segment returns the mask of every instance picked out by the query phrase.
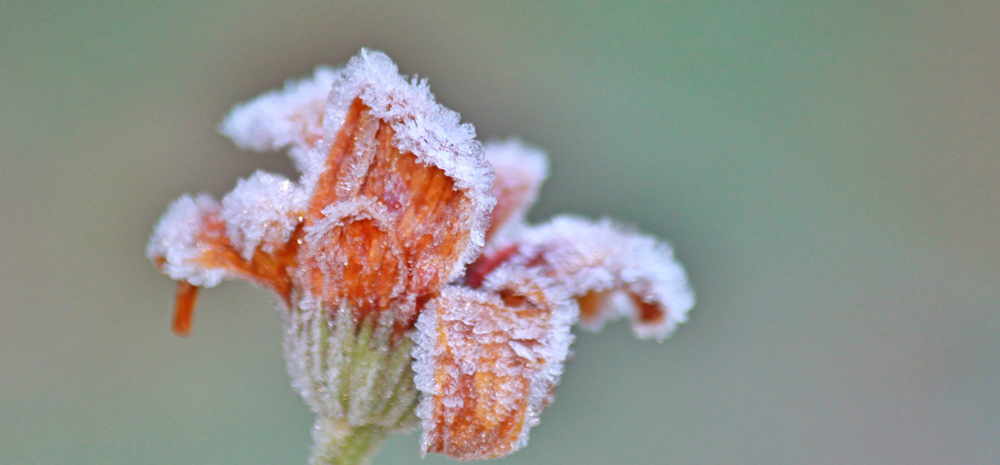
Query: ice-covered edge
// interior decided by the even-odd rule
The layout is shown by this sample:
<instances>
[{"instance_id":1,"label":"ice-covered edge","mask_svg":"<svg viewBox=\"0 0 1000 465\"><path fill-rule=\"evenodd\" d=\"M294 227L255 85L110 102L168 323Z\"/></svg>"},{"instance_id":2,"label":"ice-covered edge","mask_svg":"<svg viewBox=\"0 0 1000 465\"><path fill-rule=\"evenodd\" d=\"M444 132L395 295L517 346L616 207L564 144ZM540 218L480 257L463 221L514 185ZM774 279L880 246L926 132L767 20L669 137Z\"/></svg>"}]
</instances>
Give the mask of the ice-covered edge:
<instances>
[{"instance_id":1,"label":"ice-covered edge","mask_svg":"<svg viewBox=\"0 0 1000 465\"><path fill-rule=\"evenodd\" d=\"M318 66L311 77L287 81L282 89L278 89L267 92L252 100L235 106L224 119L218 128L219 132L228 137L240 148L257 151L278 150L288 147L292 147L290 155L300 165L308 150L299 128L303 125L303 121L295 121L296 116L317 117L323 115L333 83L339 73L339 69L327 66Z\"/></svg>"},{"instance_id":2,"label":"ice-covered edge","mask_svg":"<svg viewBox=\"0 0 1000 465\"><path fill-rule=\"evenodd\" d=\"M208 268L197 263L201 250L198 237L204 226L204 216L220 209L220 204L206 194L201 194L196 197L186 195L177 199L168 207L155 228L146 248L146 257L155 262L163 261L159 269L173 280L188 282L192 285L209 288L218 285L222 280L237 277L226 270L218 268Z\"/></svg>"},{"instance_id":3,"label":"ice-covered edge","mask_svg":"<svg viewBox=\"0 0 1000 465\"><path fill-rule=\"evenodd\" d=\"M417 319L414 332L410 335L414 343L412 350L414 379L414 385L420 394L418 403L415 409L415 414L420 420L422 433L420 440L421 456L426 457L430 442L429 433L434 427L433 411L434 407L434 396L439 394L434 381L434 368L437 358L435 346L438 324L436 303L433 299L426 306Z\"/></svg>"},{"instance_id":4,"label":"ice-covered edge","mask_svg":"<svg viewBox=\"0 0 1000 465\"><path fill-rule=\"evenodd\" d=\"M488 192L494 178L492 170L483 158L481 145L475 138L475 129L470 123L460 123L460 114L438 104L430 91L426 80L406 79L399 74L396 64L382 52L362 49L358 55L352 57L333 84L333 88L324 118L324 141L310 155L302 184L311 191L324 165L326 155L345 120L351 103L359 96L373 116L389 123L395 132L393 143L400 152L412 152L421 163L428 163L443 170L453 181L457 189L463 190L471 201L473 211L465 226L469 232L469 242L445 280L451 281L459 277L466 265L474 260L482 249L490 213L496 200Z\"/></svg>"},{"instance_id":5,"label":"ice-covered edge","mask_svg":"<svg viewBox=\"0 0 1000 465\"><path fill-rule=\"evenodd\" d=\"M505 184L526 185L527 189L526 195L507 218L503 218L503 224L495 224L490 226L496 228L493 233L493 237L498 238L508 235L525 225L525 219L528 211L536 202L540 188L549 175L549 165L548 158L542 149L525 143L516 137L512 137L504 140L495 140L487 142L483 148L484 157L494 170L495 176L493 187L494 193Z\"/></svg>"},{"instance_id":6,"label":"ice-covered edge","mask_svg":"<svg viewBox=\"0 0 1000 465\"><path fill-rule=\"evenodd\" d=\"M234 189L222 199L221 217L226 224L226 231L233 245L245 260L250 261L258 247L265 252L272 253L275 245L282 245L288 241L299 222L297 213L305 210L308 198L296 184L282 176L262 171L258 171L249 177L239 181Z\"/></svg>"}]
</instances>

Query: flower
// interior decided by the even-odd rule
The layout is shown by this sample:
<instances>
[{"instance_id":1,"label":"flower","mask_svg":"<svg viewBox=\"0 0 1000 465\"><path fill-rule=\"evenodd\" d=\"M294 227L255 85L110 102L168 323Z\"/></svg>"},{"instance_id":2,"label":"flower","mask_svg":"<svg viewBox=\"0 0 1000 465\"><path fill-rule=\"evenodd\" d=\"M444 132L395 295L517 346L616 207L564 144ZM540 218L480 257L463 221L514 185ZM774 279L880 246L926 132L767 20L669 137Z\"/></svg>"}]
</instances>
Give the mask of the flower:
<instances>
[{"instance_id":1,"label":"flower","mask_svg":"<svg viewBox=\"0 0 1000 465\"><path fill-rule=\"evenodd\" d=\"M598 330L608 320L627 316L637 337L663 340L685 318L694 301L684 272L667 244L607 220L594 221L565 215L540 225L529 225L524 218L548 172L545 154L516 140L479 144L471 125L459 123L459 115L435 103L425 80L403 78L387 55L364 49L342 69L318 68L314 75L236 107L219 128L240 147L256 150L287 150L302 176L296 181L261 171L242 181L219 202L205 195L180 197L167 209L151 237L146 253L162 272L178 282L174 332L188 334L197 290L230 279L248 280L276 292L285 327L285 354L294 387L317 414L312 463L365 463L385 435L420 425L422 450L464 460L500 457L523 447L542 410L551 402L569 352L572 324Z\"/></svg>"}]
</instances>

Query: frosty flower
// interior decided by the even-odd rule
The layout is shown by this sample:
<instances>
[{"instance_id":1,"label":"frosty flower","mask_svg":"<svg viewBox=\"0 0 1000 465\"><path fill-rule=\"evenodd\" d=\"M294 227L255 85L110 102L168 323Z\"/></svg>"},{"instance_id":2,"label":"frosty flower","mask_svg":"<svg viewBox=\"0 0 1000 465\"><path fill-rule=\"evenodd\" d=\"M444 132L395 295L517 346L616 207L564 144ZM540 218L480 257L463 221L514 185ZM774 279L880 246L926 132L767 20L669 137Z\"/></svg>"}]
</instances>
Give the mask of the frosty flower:
<instances>
[{"instance_id":1,"label":"frosty flower","mask_svg":"<svg viewBox=\"0 0 1000 465\"><path fill-rule=\"evenodd\" d=\"M524 218L548 172L545 154L514 140L480 146L470 124L460 124L458 114L436 103L425 82L401 77L392 61L382 53L363 50L342 69L319 68L313 76L235 108L220 129L242 147L258 150L287 149L302 175L297 181L258 171L218 202L205 195L181 197L168 208L149 241L147 254L160 270L178 282L174 332L188 334L197 290L230 279L250 280L277 293L285 328L284 350L294 387L317 414L311 463L366 463L386 434L422 427L422 452L440 453L462 460L501 457L523 446L543 409L550 403L568 355L573 323L593 329L618 316L630 318L636 336L663 340L685 317L694 302L683 271L668 245L610 222L564 216L540 225L528 225Z\"/></svg>"}]
</instances>

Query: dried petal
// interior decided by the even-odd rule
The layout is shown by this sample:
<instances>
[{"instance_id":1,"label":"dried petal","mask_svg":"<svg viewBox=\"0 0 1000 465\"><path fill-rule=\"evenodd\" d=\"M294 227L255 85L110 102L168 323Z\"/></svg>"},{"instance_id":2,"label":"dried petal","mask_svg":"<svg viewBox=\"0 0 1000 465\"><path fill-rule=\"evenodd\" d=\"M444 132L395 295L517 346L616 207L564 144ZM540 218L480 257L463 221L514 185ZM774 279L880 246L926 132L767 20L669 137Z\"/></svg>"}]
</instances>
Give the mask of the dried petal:
<instances>
[{"instance_id":1,"label":"dried petal","mask_svg":"<svg viewBox=\"0 0 1000 465\"><path fill-rule=\"evenodd\" d=\"M440 453L462 460L493 458L511 453L527 443L529 429L538 423L538 416L551 399L551 395L560 376L572 339L569 328L575 319L576 306L538 284L537 280L512 282L499 292L488 292L453 286L445 287L439 296L429 302L417 321L414 354L415 383L423 395L416 411L423 424L422 453Z\"/></svg>"},{"instance_id":2,"label":"dried petal","mask_svg":"<svg viewBox=\"0 0 1000 465\"><path fill-rule=\"evenodd\" d=\"M247 261L251 260L257 249L273 254L287 244L305 212L306 197L298 186L282 176L259 171L247 179L239 181L234 189L223 198L221 216L226 224L226 231L233 245Z\"/></svg>"},{"instance_id":3,"label":"dried petal","mask_svg":"<svg viewBox=\"0 0 1000 465\"><path fill-rule=\"evenodd\" d=\"M181 282L178 294L178 302L174 327L181 333L185 332L185 325L193 311L195 292L184 286L214 287L224 279L240 279L249 280L271 288L287 301L291 293L291 283L287 269L293 263L296 241L289 241L288 245L268 253L257 248L250 259L246 259L234 245L227 233L227 225L222 218L223 206L205 194L195 198L188 196L181 197L168 208L154 231L147 248L147 257L154 261L163 272L173 279Z\"/></svg>"},{"instance_id":4,"label":"dried petal","mask_svg":"<svg viewBox=\"0 0 1000 465\"><path fill-rule=\"evenodd\" d=\"M392 229L392 223L386 208L369 198L356 198L331 204L321 212L321 218L306 226L305 246L301 254L301 264L305 270L303 277L314 295L321 296L332 309L334 303L345 299L362 317L369 311L387 308L391 302L402 294L407 271L401 247Z\"/></svg>"},{"instance_id":5,"label":"dried petal","mask_svg":"<svg viewBox=\"0 0 1000 465\"><path fill-rule=\"evenodd\" d=\"M477 266L488 257L469 268L485 275L486 287L492 282L502 282L507 275L524 268L537 270L556 281L571 295L579 299L581 324L590 329L599 329L605 321L624 316L631 318L634 333L639 337L663 340L682 322L686 321L687 313L694 303L694 296L689 287L684 269L674 259L670 246L649 236L638 234L606 220L594 222L571 216L561 216L548 223L527 229L511 240L512 244L496 249L502 251L514 246L517 250L501 265L496 265L491 269L482 270Z\"/></svg>"},{"instance_id":6,"label":"dried petal","mask_svg":"<svg viewBox=\"0 0 1000 465\"><path fill-rule=\"evenodd\" d=\"M323 116L332 84L338 74L337 68L318 67L312 77L286 83L283 89L271 91L249 102L236 105L220 126L219 131L229 137L240 147L257 151L276 150L291 147L291 155L301 169L309 149L318 144L323 137Z\"/></svg>"},{"instance_id":7,"label":"dried petal","mask_svg":"<svg viewBox=\"0 0 1000 465\"><path fill-rule=\"evenodd\" d=\"M311 194L304 226L311 246L302 249L299 261L307 271L303 278L309 290L331 306L344 297L361 307L381 310L402 299L411 302L431 293L460 275L481 249L489 211L494 202L488 192L493 176L469 125L458 125L458 115L435 103L424 82L408 82L398 75L394 64L382 53L364 51L352 60L334 85L324 141L312 155L323 158L313 160L302 181Z\"/></svg>"},{"instance_id":8,"label":"dried petal","mask_svg":"<svg viewBox=\"0 0 1000 465\"><path fill-rule=\"evenodd\" d=\"M221 205L209 196L203 194L196 197L186 195L176 200L169 206L156 227L147 246L146 254L148 258L156 263L160 270L174 280L183 281L202 287L214 287L224 279L233 279L239 276L235 267L228 263L219 263L206 266L206 255L215 255L215 250L234 250L224 231L225 225L219 219Z\"/></svg>"},{"instance_id":9,"label":"dried petal","mask_svg":"<svg viewBox=\"0 0 1000 465\"><path fill-rule=\"evenodd\" d=\"M492 167L496 177L490 191L497 201L492 213L491 224L486 234L488 243L495 235L504 234L506 230L523 226L527 211L535 202L541 185L548 176L548 162L544 152L537 148L529 146L516 139L510 139L505 141L487 143L483 148L485 157Z\"/></svg>"}]
</instances>

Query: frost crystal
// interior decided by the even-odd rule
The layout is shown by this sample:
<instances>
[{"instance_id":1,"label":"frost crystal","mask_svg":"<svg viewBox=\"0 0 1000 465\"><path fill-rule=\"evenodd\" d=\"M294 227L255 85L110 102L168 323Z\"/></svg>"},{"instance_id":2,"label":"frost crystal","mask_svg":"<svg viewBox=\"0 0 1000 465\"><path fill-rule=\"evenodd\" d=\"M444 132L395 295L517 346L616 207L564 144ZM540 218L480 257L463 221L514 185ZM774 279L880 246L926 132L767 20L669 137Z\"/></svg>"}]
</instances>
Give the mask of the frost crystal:
<instances>
[{"instance_id":1,"label":"frost crystal","mask_svg":"<svg viewBox=\"0 0 1000 465\"><path fill-rule=\"evenodd\" d=\"M338 69L320 66L316 69L312 77L298 81L289 81L283 89L267 93L250 102L235 107L219 127L220 132L231 138L238 147L258 151L287 149L301 171L308 152L323 136L323 116L332 85L338 74Z\"/></svg>"},{"instance_id":2,"label":"frost crystal","mask_svg":"<svg viewBox=\"0 0 1000 465\"><path fill-rule=\"evenodd\" d=\"M149 258L160 264L162 271L172 279L203 287L215 287L225 278L232 278L236 276L221 267L205 267L200 261L203 253L202 246L205 241L205 236L212 234L212 218L218 214L221 206L209 196L203 194L196 197L186 196L179 198L170 205L157 226L148 244L146 253Z\"/></svg>"},{"instance_id":3,"label":"frost crystal","mask_svg":"<svg viewBox=\"0 0 1000 465\"><path fill-rule=\"evenodd\" d=\"M233 244L245 260L250 260L258 248L267 253L274 253L276 244L288 243L298 221L298 217L304 209L306 198L298 187L284 177L259 171L248 179L239 181L234 190L223 198L221 218L226 223L227 233Z\"/></svg>"},{"instance_id":4,"label":"frost crystal","mask_svg":"<svg viewBox=\"0 0 1000 465\"><path fill-rule=\"evenodd\" d=\"M260 171L241 181L220 203L205 195L182 197L169 206L150 239L146 255L178 285L174 330L187 335L198 288L215 286L223 279L244 279L272 289L278 296L285 327L284 351L293 386L317 415L311 464L366 463L386 434L422 425L421 450L465 460L500 457L524 446L543 409L551 402L573 339L569 329L577 322L596 330L607 320L627 316L637 336L662 340L685 318L695 299L669 245L606 220L592 221L567 215L536 226L526 223L525 217L549 171L545 153L514 139L480 146L470 124L460 122L458 114L436 103L425 80L400 76L395 64L384 54L364 49L342 69L319 67L313 75L236 107L219 128L240 147L256 150L286 149L302 175L296 181Z\"/></svg>"},{"instance_id":5,"label":"frost crystal","mask_svg":"<svg viewBox=\"0 0 1000 465\"><path fill-rule=\"evenodd\" d=\"M496 141L488 143L484 146L485 157L494 170L496 178L490 191L498 200L492 215L492 223L487 232L487 236L501 235L512 232L523 225L527 211L536 200L541 185L548 176L548 160L541 150L524 144L515 138L505 141Z\"/></svg>"}]
</instances>

